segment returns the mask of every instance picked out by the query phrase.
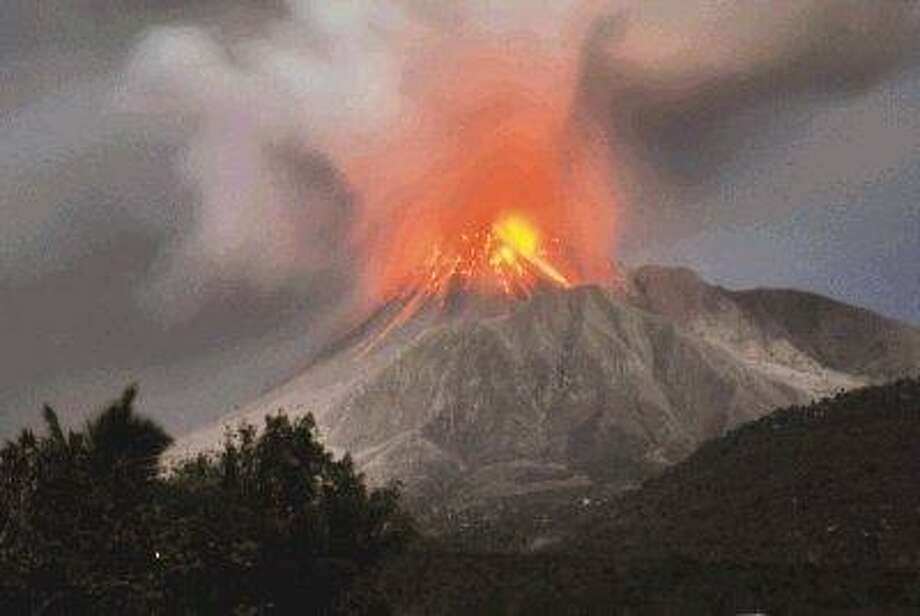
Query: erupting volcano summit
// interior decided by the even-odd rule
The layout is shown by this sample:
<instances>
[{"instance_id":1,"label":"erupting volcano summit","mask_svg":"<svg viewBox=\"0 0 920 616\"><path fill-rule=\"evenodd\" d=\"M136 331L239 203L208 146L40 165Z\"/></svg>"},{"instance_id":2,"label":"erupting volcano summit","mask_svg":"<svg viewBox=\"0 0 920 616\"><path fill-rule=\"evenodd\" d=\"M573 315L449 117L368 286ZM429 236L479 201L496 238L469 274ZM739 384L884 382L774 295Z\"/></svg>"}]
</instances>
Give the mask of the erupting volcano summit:
<instances>
[{"instance_id":1,"label":"erupting volcano summit","mask_svg":"<svg viewBox=\"0 0 920 616\"><path fill-rule=\"evenodd\" d=\"M499 289L508 296L529 296L534 286L541 280L564 287L571 286L569 280L552 262L551 248L559 244L558 239L552 238L547 247L540 231L521 215L507 214L486 228L460 234L458 240L447 246L436 246L426 264L424 291L428 296L442 296L451 278L459 276L464 286L483 291Z\"/></svg>"}]
</instances>

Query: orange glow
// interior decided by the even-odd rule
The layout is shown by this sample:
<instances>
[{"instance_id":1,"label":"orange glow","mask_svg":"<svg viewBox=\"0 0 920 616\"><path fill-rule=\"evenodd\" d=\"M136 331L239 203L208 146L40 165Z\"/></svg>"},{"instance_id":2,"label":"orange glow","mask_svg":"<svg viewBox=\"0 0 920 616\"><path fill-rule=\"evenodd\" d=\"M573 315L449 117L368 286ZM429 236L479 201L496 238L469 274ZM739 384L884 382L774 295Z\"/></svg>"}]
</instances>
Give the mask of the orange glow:
<instances>
[{"instance_id":1,"label":"orange glow","mask_svg":"<svg viewBox=\"0 0 920 616\"><path fill-rule=\"evenodd\" d=\"M519 214L512 214L501 217L489 226L460 233L454 240L435 245L423 268L424 276L408 288L428 298L445 299L449 288L466 288L482 293L498 291L512 297L527 297L541 280L553 284L565 287L571 286L568 280L550 261L551 257L541 244L540 232Z\"/></svg>"},{"instance_id":2,"label":"orange glow","mask_svg":"<svg viewBox=\"0 0 920 616\"><path fill-rule=\"evenodd\" d=\"M454 48L429 54L434 58L452 57L452 65L427 66L424 54L418 58L415 77L406 83L406 96L412 100L414 114L397 117L392 126L369 139L360 153L337 148L340 166L360 196L355 242L361 252L362 290L368 308L397 298L404 302L402 312L387 329L397 326L430 301L445 301L449 292L459 289L526 299L540 285L565 287L604 280L608 275L615 213L605 143L581 120L576 120L577 58L518 42L499 49L476 41L465 41Z\"/></svg>"},{"instance_id":3,"label":"orange glow","mask_svg":"<svg viewBox=\"0 0 920 616\"><path fill-rule=\"evenodd\" d=\"M570 282L550 261L551 257L542 245L540 232L519 214L509 214L501 217L489 227L459 234L454 240L435 245L416 278L407 282L402 295L407 300L404 306L361 351L367 352L392 331L403 324L425 305L433 302L443 308L451 292L460 289L485 294L499 292L509 298L528 298L540 282L567 288L571 286Z\"/></svg>"}]
</instances>

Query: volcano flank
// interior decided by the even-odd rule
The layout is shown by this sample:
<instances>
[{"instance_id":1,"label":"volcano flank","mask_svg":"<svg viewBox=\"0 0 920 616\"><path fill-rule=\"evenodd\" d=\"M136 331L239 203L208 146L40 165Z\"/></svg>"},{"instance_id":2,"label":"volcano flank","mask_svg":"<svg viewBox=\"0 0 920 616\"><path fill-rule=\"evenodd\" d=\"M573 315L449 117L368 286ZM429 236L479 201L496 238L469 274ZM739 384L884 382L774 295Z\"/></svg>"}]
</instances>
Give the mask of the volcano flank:
<instances>
[{"instance_id":1,"label":"volcano flank","mask_svg":"<svg viewBox=\"0 0 920 616\"><path fill-rule=\"evenodd\" d=\"M599 489L625 490L688 456L702 443L778 407L806 403L834 392L914 373L920 365L920 329L806 292L762 289L734 291L708 284L688 269L646 266L627 272L610 284L568 287L543 281L522 297L483 294L456 282L439 296L417 292L395 299L320 354L305 371L222 423L256 419L269 412L313 413L330 448L351 454L371 482L404 481L409 502L419 513L436 516L514 497L545 494L576 495ZM207 448L219 442L219 425L185 437L174 450L175 454Z\"/></svg>"}]
</instances>

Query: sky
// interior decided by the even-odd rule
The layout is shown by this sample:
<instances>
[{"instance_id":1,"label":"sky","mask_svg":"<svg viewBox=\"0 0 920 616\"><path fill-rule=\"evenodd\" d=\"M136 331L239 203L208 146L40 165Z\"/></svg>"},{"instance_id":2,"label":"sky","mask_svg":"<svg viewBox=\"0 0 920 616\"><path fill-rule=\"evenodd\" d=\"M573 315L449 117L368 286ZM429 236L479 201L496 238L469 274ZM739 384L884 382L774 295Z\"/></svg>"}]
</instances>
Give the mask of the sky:
<instances>
[{"instance_id":1,"label":"sky","mask_svg":"<svg viewBox=\"0 0 920 616\"><path fill-rule=\"evenodd\" d=\"M598 127L610 152L607 172L620 189L610 255L630 265L667 262L692 267L710 281L735 289L760 286L804 288L920 325L920 29L914 4L868 0L779 0L768 4L714 0L487 2L270 2L218 0L115 3L79 0L52 11L30 0L6 2L0 32L0 436L35 419L47 401L73 422L135 380L140 384L142 406L177 433L209 422L299 371L321 343L338 308L349 299L362 259L343 238L367 193L356 190L323 143L353 144L407 115L408 104L393 77L419 52L405 41L437 41L430 54L434 72L451 60L450 43L458 30L486 39L531 39L573 62L578 121ZM267 76L284 80L285 90L265 88ZM265 156L264 144L279 145L280 155Z\"/></svg>"}]
</instances>

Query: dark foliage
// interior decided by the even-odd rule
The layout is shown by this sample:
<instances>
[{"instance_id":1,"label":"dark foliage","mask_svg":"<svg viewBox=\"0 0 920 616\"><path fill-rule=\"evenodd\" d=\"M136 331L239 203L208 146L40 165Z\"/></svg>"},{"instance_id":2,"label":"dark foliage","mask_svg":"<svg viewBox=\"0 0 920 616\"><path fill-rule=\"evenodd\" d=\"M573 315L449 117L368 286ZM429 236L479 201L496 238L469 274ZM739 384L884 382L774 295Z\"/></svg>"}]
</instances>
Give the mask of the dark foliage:
<instances>
[{"instance_id":1,"label":"dark foliage","mask_svg":"<svg viewBox=\"0 0 920 616\"><path fill-rule=\"evenodd\" d=\"M687 460L645 484L640 491L622 500L589 530L581 546L615 545L621 553L658 556L669 553L709 561L757 560L762 562L832 566L917 567L920 563L920 488L920 379L904 379L885 386L863 388L802 407L784 408L705 444Z\"/></svg>"},{"instance_id":2,"label":"dark foliage","mask_svg":"<svg viewBox=\"0 0 920 616\"><path fill-rule=\"evenodd\" d=\"M223 448L215 455L186 460L165 476L157 473L160 456L172 439L154 423L133 413L136 390L130 387L122 397L80 430L64 433L52 408L43 409L48 433L40 437L27 430L0 450L0 613L67 614L92 613L144 614L279 613L331 613L357 575L374 567L380 559L400 549L413 535L411 523L399 510L397 489L367 490L349 458L335 460L318 442L313 418L267 417L262 432L247 424L228 434Z\"/></svg>"},{"instance_id":3,"label":"dark foliage","mask_svg":"<svg viewBox=\"0 0 920 616\"><path fill-rule=\"evenodd\" d=\"M714 614L916 614L920 598L920 574L915 570L889 569L855 566L826 567L737 562L709 562L675 556L645 560L620 561L615 552L604 555L594 553L480 554L430 550L406 553L372 578L364 578L350 597L354 614L374 613L375 606L387 605L394 614L438 615L497 614L513 615Z\"/></svg>"}]
</instances>

